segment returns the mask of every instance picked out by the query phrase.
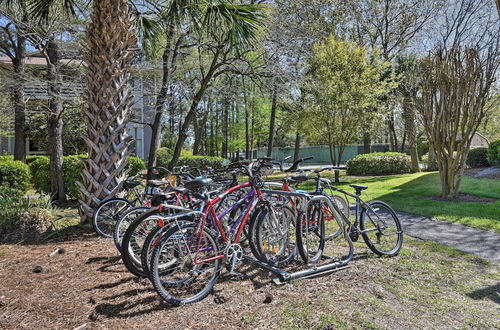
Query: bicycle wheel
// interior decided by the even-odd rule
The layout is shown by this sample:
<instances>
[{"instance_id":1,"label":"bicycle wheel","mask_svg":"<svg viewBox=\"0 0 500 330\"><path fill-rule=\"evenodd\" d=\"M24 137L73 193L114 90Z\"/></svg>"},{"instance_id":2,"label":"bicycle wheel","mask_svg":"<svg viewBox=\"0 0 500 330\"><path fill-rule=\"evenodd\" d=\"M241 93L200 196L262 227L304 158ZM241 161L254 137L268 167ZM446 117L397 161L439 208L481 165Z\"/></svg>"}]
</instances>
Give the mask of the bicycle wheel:
<instances>
[{"instance_id":1,"label":"bicycle wheel","mask_svg":"<svg viewBox=\"0 0 500 330\"><path fill-rule=\"evenodd\" d=\"M297 249L304 262L309 263L314 263L320 260L324 249L325 241L325 226L323 209L324 201L316 201L314 202L310 202L307 206L306 212L301 211L297 219L296 226L296 241Z\"/></svg>"},{"instance_id":2,"label":"bicycle wheel","mask_svg":"<svg viewBox=\"0 0 500 330\"><path fill-rule=\"evenodd\" d=\"M338 210L329 210L331 209L324 204L323 209L325 224L325 239L328 240L333 239L339 236L343 231L341 227L339 227L336 217L342 215L336 214ZM348 203L345 198L337 195L332 194L328 196L332 202L344 216L348 219L349 217L349 208Z\"/></svg>"},{"instance_id":3,"label":"bicycle wheel","mask_svg":"<svg viewBox=\"0 0 500 330\"><path fill-rule=\"evenodd\" d=\"M398 254L403 244L403 233L400 222L392 208L387 204L381 201L372 201L368 203L368 208L364 207L361 212L360 227L361 233L366 244L376 255L383 255L394 256Z\"/></svg>"},{"instance_id":4,"label":"bicycle wheel","mask_svg":"<svg viewBox=\"0 0 500 330\"><path fill-rule=\"evenodd\" d=\"M170 229L162 237L160 242L153 250L151 261L151 278L156 291L167 302L175 306L193 303L201 300L208 295L215 284L220 273L222 259L213 259L220 254L215 235L205 228L200 232L196 224L184 224ZM164 267L169 267L169 272L163 272Z\"/></svg>"},{"instance_id":5,"label":"bicycle wheel","mask_svg":"<svg viewBox=\"0 0 500 330\"><path fill-rule=\"evenodd\" d=\"M144 274L150 275L150 270L151 258L153 250L159 243L163 235L171 228L172 222L166 218L150 231L145 240L141 252L141 264ZM189 222L193 222L194 218L190 216L186 216L181 218L177 220L177 224L183 224Z\"/></svg>"},{"instance_id":6,"label":"bicycle wheel","mask_svg":"<svg viewBox=\"0 0 500 330\"><path fill-rule=\"evenodd\" d=\"M146 207L138 207L129 210L124 214L116 224L113 233L113 237L115 245L120 252L121 250L121 243L125 232L131 223L144 213L150 209Z\"/></svg>"},{"instance_id":7,"label":"bicycle wheel","mask_svg":"<svg viewBox=\"0 0 500 330\"><path fill-rule=\"evenodd\" d=\"M269 207L262 208L257 218L257 223L255 228L256 246L259 261L265 262L275 267L283 267L294 259L296 252L296 245L294 239L294 230L295 232L294 221L295 215L292 209L287 206L278 206L273 209Z\"/></svg>"},{"instance_id":8,"label":"bicycle wheel","mask_svg":"<svg viewBox=\"0 0 500 330\"><path fill-rule=\"evenodd\" d=\"M143 271L141 260L142 247L149 233L163 220L157 208L156 208L144 213L130 224L123 237L121 245L121 251L122 259L127 269L133 274L140 277L148 277L149 274Z\"/></svg>"},{"instance_id":9,"label":"bicycle wheel","mask_svg":"<svg viewBox=\"0 0 500 330\"><path fill-rule=\"evenodd\" d=\"M94 212L93 217L93 227L96 233L103 237L109 238L113 237L113 232L116 224L120 219L124 213L134 207L128 200L120 198L113 198L103 202L98 206Z\"/></svg>"}]
</instances>

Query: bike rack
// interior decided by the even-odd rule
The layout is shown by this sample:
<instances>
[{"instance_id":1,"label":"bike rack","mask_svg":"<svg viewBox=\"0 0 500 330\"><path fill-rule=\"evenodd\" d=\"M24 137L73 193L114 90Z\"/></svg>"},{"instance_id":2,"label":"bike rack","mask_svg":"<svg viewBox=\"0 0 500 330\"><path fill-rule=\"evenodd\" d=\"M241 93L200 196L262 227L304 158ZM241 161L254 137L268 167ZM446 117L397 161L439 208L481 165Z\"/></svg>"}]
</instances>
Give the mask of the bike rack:
<instances>
[{"instance_id":1,"label":"bike rack","mask_svg":"<svg viewBox=\"0 0 500 330\"><path fill-rule=\"evenodd\" d=\"M282 269L270 265L260 261L250 256L244 255L243 259L249 262L274 273L278 275L278 276L272 280L277 284L283 284L294 279L311 277L317 275L324 275L341 269L348 268L347 264L352 260L354 253L354 245L346 229L346 225L340 217L335 217L339 227L343 229L344 237L349 246L349 253L340 260L336 261L331 257L324 255L322 259L332 259L332 262L318 266L313 265L306 269L290 273ZM329 207L333 210L335 209L329 198L322 195L311 195L302 193L274 190L262 189L262 193L305 198L308 198L308 203L320 201L321 200L327 203Z\"/></svg>"}]
</instances>

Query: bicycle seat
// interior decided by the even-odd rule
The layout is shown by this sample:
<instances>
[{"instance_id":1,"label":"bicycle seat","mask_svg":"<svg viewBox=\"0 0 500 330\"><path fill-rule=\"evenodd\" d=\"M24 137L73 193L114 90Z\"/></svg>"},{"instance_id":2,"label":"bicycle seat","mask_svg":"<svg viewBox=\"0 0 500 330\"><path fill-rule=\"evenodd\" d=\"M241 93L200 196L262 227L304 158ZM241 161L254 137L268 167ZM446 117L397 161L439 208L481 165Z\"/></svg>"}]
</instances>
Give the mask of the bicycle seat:
<instances>
[{"instance_id":1,"label":"bicycle seat","mask_svg":"<svg viewBox=\"0 0 500 330\"><path fill-rule=\"evenodd\" d=\"M171 183L169 181L159 180L148 180L148 185L157 187L160 186Z\"/></svg>"},{"instance_id":2,"label":"bicycle seat","mask_svg":"<svg viewBox=\"0 0 500 330\"><path fill-rule=\"evenodd\" d=\"M123 185L123 188L128 190L129 189L133 189L135 187L140 185L141 183L139 181L131 180L126 180Z\"/></svg>"},{"instance_id":3,"label":"bicycle seat","mask_svg":"<svg viewBox=\"0 0 500 330\"><path fill-rule=\"evenodd\" d=\"M199 177L192 180L186 182L184 185L185 188L192 189L201 188L199 187L210 185L213 183L213 180L209 178L208 178Z\"/></svg>"},{"instance_id":4,"label":"bicycle seat","mask_svg":"<svg viewBox=\"0 0 500 330\"><path fill-rule=\"evenodd\" d=\"M296 175L291 177L291 180L298 182L303 182L308 180L309 179L307 174L305 173L300 173Z\"/></svg>"},{"instance_id":5,"label":"bicycle seat","mask_svg":"<svg viewBox=\"0 0 500 330\"><path fill-rule=\"evenodd\" d=\"M360 194L362 190L368 189L368 186L362 185L350 184L349 186L355 189L356 190L356 194Z\"/></svg>"}]
</instances>

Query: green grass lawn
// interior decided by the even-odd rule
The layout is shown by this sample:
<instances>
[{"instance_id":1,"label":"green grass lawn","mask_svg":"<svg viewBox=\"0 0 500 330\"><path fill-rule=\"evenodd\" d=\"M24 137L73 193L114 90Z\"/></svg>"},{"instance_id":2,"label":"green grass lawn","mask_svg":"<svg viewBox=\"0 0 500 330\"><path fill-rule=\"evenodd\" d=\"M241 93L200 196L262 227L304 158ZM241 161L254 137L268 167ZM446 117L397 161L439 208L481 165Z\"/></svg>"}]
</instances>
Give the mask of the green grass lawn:
<instances>
[{"instance_id":1,"label":"green grass lawn","mask_svg":"<svg viewBox=\"0 0 500 330\"><path fill-rule=\"evenodd\" d=\"M441 188L438 172L427 172L422 173L373 177L341 177L342 184L336 185L349 191L354 190L347 185L353 183L369 185L369 189L363 192L364 200L378 199L387 202L396 210L459 223L473 227L500 232L500 181L489 179L477 179L463 176L460 192L485 197L494 198L498 201L491 203L459 202L438 201L429 199L429 196L436 196L440 194ZM308 190L314 189L314 182L310 181L299 187Z\"/></svg>"}]
</instances>

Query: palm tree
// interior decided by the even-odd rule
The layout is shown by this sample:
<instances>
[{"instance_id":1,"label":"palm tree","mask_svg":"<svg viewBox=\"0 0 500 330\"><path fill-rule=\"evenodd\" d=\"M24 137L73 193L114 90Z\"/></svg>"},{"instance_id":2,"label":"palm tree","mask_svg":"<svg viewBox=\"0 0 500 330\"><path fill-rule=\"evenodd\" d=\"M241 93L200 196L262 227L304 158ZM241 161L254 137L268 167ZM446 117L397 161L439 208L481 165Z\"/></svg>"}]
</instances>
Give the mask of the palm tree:
<instances>
[{"instance_id":1,"label":"palm tree","mask_svg":"<svg viewBox=\"0 0 500 330\"><path fill-rule=\"evenodd\" d=\"M126 135L126 127L132 96L128 87L134 50L137 44L133 26L134 22L131 8L128 0L92 1L91 24L87 27L86 44L87 90L85 96L87 105L85 115L88 126L85 140L89 150L89 156L83 172L83 181L79 186L81 193L80 203L83 222L90 220L94 209L100 202L114 195L123 179L125 162L128 151L129 139ZM258 17L259 5L234 5L233 1L211 0L171 0L161 18L166 21L166 26L182 24L188 17L200 31L210 27L210 31L221 28L228 33L228 43L236 45L250 42L256 36L259 25ZM52 9L61 7L68 12L74 14L78 11L77 0L29 0L32 14L43 20L48 18ZM189 125L192 117L188 115L183 126ZM155 38L154 32L151 36Z\"/></svg>"}]
</instances>

